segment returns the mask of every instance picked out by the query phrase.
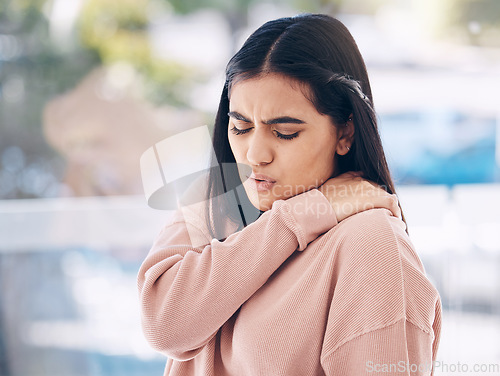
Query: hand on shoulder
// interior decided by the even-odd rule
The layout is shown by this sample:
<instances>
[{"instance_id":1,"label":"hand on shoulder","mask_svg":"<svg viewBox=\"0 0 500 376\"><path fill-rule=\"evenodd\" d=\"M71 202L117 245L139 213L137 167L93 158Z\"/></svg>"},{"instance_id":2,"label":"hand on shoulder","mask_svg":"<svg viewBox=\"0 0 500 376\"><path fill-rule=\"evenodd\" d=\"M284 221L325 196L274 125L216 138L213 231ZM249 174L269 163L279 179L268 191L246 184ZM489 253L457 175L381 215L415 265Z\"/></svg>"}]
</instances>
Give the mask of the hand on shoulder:
<instances>
[{"instance_id":1,"label":"hand on shoulder","mask_svg":"<svg viewBox=\"0 0 500 376\"><path fill-rule=\"evenodd\" d=\"M321 186L318 189L328 200L334 209L339 222L348 217L363 211L375 208L384 208L390 210L394 216L401 218L401 212L398 202L397 195L389 193L381 187L361 177L361 174L356 172L348 172L328 180Z\"/></svg>"}]
</instances>

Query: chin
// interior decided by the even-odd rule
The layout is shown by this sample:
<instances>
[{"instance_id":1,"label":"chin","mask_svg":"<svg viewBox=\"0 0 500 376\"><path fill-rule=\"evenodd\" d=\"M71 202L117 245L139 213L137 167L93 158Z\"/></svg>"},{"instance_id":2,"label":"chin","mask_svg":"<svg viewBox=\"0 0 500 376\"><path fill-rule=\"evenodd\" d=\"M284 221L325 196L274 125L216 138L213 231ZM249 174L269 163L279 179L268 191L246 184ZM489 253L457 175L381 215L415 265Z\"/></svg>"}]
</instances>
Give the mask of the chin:
<instances>
[{"instance_id":1,"label":"chin","mask_svg":"<svg viewBox=\"0 0 500 376\"><path fill-rule=\"evenodd\" d=\"M254 204L255 207L259 210L264 212L269 210L270 208L271 210L272 204L271 202L269 205L258 205L258 206Z\"/></svg>"},{"instance_id":2,"label":"chin","mask_svg":"<svg viewBox=\"0 0 500 376\"><path fill-rule=\"evenodd\" d=\"M270 209L271 209L272 205L277 199L278 198L263 196L259 195L258 193L251 189L245 189L245 191L250 202L255 208L261 211L266 211Z\"/></svg>"},{"instance_id":3,"label":"chin","mask_svg":"<svg viewBox=\"0 0 500 376\"><path fill-rule=\"evenodd\" d=\"M265 199L261 199L260 200L258 196L251 195L253 196L248 196L249 198L250 203L257 209L261 211L265 211L270 210L274 201L274 200Z\"/></svg>"}]
</instances>

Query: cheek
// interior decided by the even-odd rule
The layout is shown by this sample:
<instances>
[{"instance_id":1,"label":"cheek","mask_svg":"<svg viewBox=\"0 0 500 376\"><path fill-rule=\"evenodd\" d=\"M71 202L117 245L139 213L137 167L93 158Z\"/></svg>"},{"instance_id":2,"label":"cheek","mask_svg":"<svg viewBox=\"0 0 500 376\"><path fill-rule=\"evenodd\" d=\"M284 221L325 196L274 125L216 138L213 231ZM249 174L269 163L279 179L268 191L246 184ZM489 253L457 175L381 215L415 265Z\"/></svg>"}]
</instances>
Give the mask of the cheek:
<instances>
[{"instance_id":1,"label":"cheek","mask_svg":"<svg viewBox=\"0 0 500 376\"><path fill-rule=\"evenodd\" d=\"M319 154L316 159L319 163L317 164L319 169L321 169L321 173L325 174L329 176L334 172L335 168L335 162L336 164L335 158L336 154L335 149L336 148L331 145L328 146L330 147L325 148L323 153Z\"/></svg>"},{"instance_id":2,"label":"cheek","mask_svg":"<svg viewBox=\"0 0 500 376\"><path fill-rule=\"evenodd\" d=\"M335 141L334 139L329 142L316 142L315 145L303 151L300 163L304 173L310 178L320 179L323 180L329 178L333 173L335 169Z\"/></svg>"}]
</instances>

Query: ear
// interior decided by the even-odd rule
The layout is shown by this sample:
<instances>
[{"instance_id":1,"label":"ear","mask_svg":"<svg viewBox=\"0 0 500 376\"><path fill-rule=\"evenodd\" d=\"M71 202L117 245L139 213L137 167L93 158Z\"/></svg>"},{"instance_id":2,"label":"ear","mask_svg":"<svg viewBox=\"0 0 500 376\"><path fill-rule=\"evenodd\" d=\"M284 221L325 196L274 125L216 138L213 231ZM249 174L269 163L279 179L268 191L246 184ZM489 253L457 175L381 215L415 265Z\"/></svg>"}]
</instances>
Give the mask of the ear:
<instances>
[{"instance_id":1,"label":"ear","mask_svg":"<svg viewBox=\"0 0 500 376\"><path fill-rule=\"evenodd\" d=\"M336 149L336 153L339 155L345 155L349 152L351 147L354 140L354 132L355 132L353 119L353 115L351 114L348 120L345 124L341 124L338 129L339 134L339 138Z\"/></svg>"}]
</instances>

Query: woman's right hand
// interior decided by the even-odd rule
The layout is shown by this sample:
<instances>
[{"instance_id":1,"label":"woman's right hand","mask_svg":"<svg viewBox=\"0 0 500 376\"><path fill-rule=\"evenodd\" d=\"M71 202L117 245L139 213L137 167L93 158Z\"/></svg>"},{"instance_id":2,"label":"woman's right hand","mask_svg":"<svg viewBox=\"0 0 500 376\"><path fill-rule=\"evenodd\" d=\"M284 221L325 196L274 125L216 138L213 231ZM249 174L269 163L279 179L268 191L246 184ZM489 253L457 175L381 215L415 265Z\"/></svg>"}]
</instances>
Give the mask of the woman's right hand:
<instances>
[{"instance_id":1,"label":"woman's right hand","mask_svg":"<svg viewBox=\"0 0 500 376\"><path fill-rule=\"evenodd\" d=\"M348 172L328 180L317 189L323 193L333 207L339 222L350 216L363 211L375 208L384 208L390 210L394 216L401 218L401 211L398 202L398 197L394 194L390 194L381 187L367 180L362 178L360 173L354 172Z\"/></svg>"}]
</instances>

